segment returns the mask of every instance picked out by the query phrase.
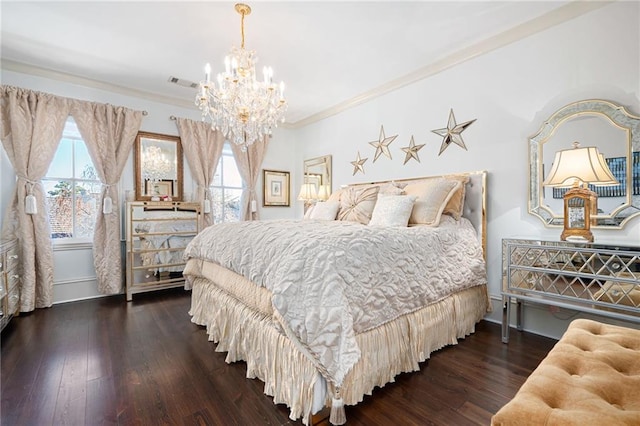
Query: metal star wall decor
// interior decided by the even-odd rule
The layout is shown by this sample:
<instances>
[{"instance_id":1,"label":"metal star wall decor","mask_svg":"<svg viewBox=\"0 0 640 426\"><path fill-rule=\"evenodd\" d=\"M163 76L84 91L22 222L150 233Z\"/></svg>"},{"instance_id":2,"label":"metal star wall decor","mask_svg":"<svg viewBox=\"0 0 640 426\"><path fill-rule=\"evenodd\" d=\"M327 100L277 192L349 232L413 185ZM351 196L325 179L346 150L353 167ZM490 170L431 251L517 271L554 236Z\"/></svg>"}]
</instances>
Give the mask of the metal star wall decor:
<instances>
[{"instance_id":1,"label":"metal star wall decor","mask_svg":"<svg viewBox=\"0 0 640 426\"><path fill-rule=\"evenodd\" d=\"M374 162L379 158L382 153L391 159L392 157L389 148L389 144L395 140L398 135L396 135L389 137L385 137L384 129L382 125L381 128L380 133L378 141L369 142L369 144L375 147L376 149L373 162Z\"/></svg>"},{"instance_id":2,"label":"metal star wall decor","mask_svg":"<svg viewBox=\"0 0 640 426\"><path fill-rule=\"evenodd\" d=\"M364 163L369 159L367 158L362 159L360 156L359 150L357 156L356 160L351 162L351 163L354 167L353 174L354 175L359 171L365 174L364 167Z\"/></svg>"},{"instance_id":3,"label":"metal star wall decor","mask_svg":"<svg viewBox=\"0 0 640 426\"><path fill-rule=\"evenodd\" d=\"M411 137L409 146L405 147L403 147L400 149L406 153L405 159L403 165L405 164L412 158L419 162L420 162L419 156L418 155L418 151L425 146L425 144L415 145L413 134Z\"/></svg>"},{"instance_id":4,"label":"metal star wall decor","mask_svg":"<svg viewBox=\"0 0 640 426\"><path fill-rule=\"evenodd\" d=\"M441 155L447 147L454 143L467 150L467 148L462 138L461 133L477 119L474 119L457 125L453 111L451 108L447 126L448 127L440 129L432 130L432 132L444 137L438 155Z\"/></svg>"}]
</instances>

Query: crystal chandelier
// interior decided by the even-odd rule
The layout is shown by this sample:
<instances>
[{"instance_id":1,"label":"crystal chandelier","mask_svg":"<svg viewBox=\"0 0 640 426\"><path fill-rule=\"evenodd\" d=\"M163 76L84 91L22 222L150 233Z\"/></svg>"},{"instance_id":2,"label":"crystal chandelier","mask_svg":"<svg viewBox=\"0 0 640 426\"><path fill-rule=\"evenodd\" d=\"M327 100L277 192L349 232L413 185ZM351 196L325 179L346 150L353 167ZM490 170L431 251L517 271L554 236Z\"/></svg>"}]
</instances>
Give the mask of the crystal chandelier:
<instances>
[{"instance_id":1,"label":"crystal chandelier","mask_svg":"<svg viewBox=\"0 0 640 426\"><path fill-rule=\"evenodd\" d=\"M230 53L224 60L225 70L217 75L217 82L211 81L211 68L208 63L205 68L205 80L201 82L195 103L201 111L203 120L210 118L213 128L221 132L233 143L246 147L272 133L272 129L276 127L279 121L283 122L287 104L283 96L284 82L277 85L273 83L273 69L264 66L262 80L256 78L255 62L257 62L256 51L245 50L244 23L245 16L251 13L251 9L247 4L235 4L235 9L241 16L241 29L242 41L240 49L233 46Z\"/></svg>"}]
</instances>

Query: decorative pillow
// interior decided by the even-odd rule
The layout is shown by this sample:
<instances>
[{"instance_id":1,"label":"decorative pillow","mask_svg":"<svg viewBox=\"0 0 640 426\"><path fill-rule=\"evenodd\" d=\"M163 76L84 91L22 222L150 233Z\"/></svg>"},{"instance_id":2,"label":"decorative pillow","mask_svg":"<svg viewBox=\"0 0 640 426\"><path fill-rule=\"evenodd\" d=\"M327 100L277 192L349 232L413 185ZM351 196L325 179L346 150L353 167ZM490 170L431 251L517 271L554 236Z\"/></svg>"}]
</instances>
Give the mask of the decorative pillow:
<instances>
[{"instance_id":1,"label":"decorative pillow","mask_svg":"<svg viewBox=\"0 0 640 426\"><path fill-rule=\"evenodd\" d=\"M413 195L417 197L409 221L410 224L423 224L433 226L438 226L440 222L440 218L445 207L455 192L459 190L461 185L460 181L441 178L437 178L411 184L404 188L407 195Z\"/></svg>"},{"instance_id":2,"label":"decorative pillow","mask_svg":"<svg viewBox=\"0 0 640 426\"><path fill-rule=\"evenodd\" d=\"M336 201L327 201L325 202L321 201L316 203L310 215L309 219L330 220L335 220L337 214L340 207L340 203Z\"/></svg>"},{"instance_id":3,"label":"decorative pillow","mask_svg":"<svg viewBox=\"0 0 640 426\"><path fill-rule=\"evenodd\" d=\"M379 189L378 185L361 189L352 188L348 188L343 191L340 198L340 208L337 216L338 220L353 221L361 223L365 225L369 223L376 201Z\"/></svg>"},{"instance_id":4,"label":"decorative pillow","mask_svg":"<svg viewBox=\"0 0 640 426\"><path fill-rule=\"evenodd\" d=\"M332 193L331 193L327 201L335 201L340 202L341 195L345 190L346 189L341 189L337 191Z\"/></svg>"},{"instance_id":5,"label":"decorative pillow","mask_svg":"<svg viewBox=\"0 0 640 426\"><path fill-rule=\"evenodd\" d=\"M447 179L460 181L461 185L460 189L455 192L445 207L442 213L449 215L453 217L458 221L462 215L463 211L465 196L465 191L466 185L469 181L469 177L464 175L457 175L455 176L448 176Z\"/></svg>"},{"instance_id":6,"label":"decorative pillow","mask_svg":"<svg viewBox=\"0 0 640 426\"><path fill-rule=\"evenodd\" d=\"M369 224L371 226L406 227L408 223L413 207L417 197L405 195L399 195L379 194Z\"/></svg>"},{"instance_id":7,"label":"decorative pillow","mask_svg":"<svg viewBox=\"0 0 640 426\"><path fill-rule=\"evenodd\" d=\"M404 190L402 189L407 185L394 182L390 182L381 185L379 191L379 196L380 194L384 194L399 195L404 194Z\"/></svg>"}]
</instances>

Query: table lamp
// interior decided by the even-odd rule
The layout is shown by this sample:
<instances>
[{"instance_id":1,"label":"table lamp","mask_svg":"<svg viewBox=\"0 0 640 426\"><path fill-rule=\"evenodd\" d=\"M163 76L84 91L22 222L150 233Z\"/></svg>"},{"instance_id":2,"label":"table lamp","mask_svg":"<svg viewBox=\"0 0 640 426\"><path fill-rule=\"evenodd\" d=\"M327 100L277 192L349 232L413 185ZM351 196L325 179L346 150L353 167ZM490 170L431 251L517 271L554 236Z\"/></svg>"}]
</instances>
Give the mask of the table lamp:
<instances>
[{"instance_id":1,"label":"table lamp","mask_svg":"<svg viewBox=\"0 0 640 426\"><path fill-rule=\"evenodd\" d=\"M597 194L588 187L589 184L600 186L615 185L619 184L607 165L603 155L599 152L597 147L588 147L582 148L578 142L573 142L573 148L556 152L552 167L548 176L543 182L543 186L562 187L570 187L563 196L564 210L564 227L561 237L561 241L572 240L582 240L593 241L593 235L590 229L591 225L591 215L595 215L597 211Z\"/></svg>"}]
</instances>

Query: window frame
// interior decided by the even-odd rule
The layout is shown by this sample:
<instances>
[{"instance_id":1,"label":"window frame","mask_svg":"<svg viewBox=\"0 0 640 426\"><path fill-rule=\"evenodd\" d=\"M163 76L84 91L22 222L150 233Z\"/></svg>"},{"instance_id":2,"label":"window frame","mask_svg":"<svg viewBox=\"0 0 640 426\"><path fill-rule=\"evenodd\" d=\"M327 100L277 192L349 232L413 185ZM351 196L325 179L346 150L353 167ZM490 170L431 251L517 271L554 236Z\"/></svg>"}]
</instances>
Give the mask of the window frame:
<instances>
[{"instance_id":1,"label":"window frame","mask_svg":"<svg viewBox=\"0 0 640 426\"><path fill-rule=\"evenodd\" d=\"M68 182L71 184L72 208L72 234L76 234L77 219L76 216L76 185L84 183L91 185L96 184L101 186L102 182L98 178L94 180L90 179L76 177L76 145L79 141L84 144L86 149L86 143L83 138L68 128L70 121L73 127L78 128L72 116L68 116L66 121L64 130L49 168L54 160L62 144L63 140L68 140L72 141L71 152L71 173L72 177L62 177L45 174L41 180L43 187L44 203L48 221L50 225L49 234L54 250L61 249L87 248L92 246L95 228L95 215L91 236L75 237L76 236L55 238L52 237L51 218L48 206L48 191L46 187L46 183ZM101 206L96 206L96 214L102 211ZM88 157L95 171L95 166L92 159Z\"/></svg>"},{"instance_id":2,"label":"window frame","mask_svg":"<svg viewBox=\"0 0 640 426\"><path fill-rule=\"evenodd\" d=\"M217 173L220 172L220 179L221 185L212 184L208 187L211 191L216 190L221 190L222 192L221 213L222 221L217 223L230 223L230 221L225 221L224 218L226 217L225 213L226 209L225 194L225 190L237 190L244 191L245 187L244 181L241 176L242 184L240 187L234 186L225 186L224 177L224 157L231 157L237 169L237 163L235 159L235 156L231 148L231 142L226 141L214 172L214 180ZM213 216L216 207L213 204L213 199L212 201L211 210ZM238 221L242 221L239 211Z\"/></svg>"}]
</instances>

